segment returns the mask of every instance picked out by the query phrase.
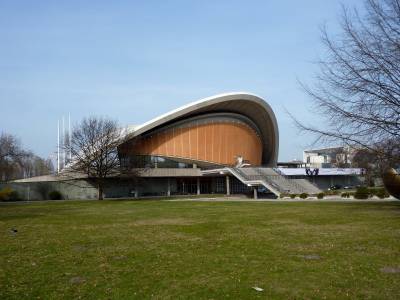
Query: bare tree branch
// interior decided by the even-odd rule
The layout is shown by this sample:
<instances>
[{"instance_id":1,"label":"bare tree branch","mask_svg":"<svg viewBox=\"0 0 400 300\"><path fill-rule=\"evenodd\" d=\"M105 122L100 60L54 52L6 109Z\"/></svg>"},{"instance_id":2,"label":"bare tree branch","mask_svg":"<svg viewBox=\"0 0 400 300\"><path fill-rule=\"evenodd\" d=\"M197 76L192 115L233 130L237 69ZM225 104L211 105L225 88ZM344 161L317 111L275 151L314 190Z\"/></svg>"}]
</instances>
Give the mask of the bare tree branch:
<instances>
[{"instance_id":1,"label":"bare tree branch","mask_svg":"<svg viewBox=\"0 0 400 300\"><path fill-rule=\"evenodd\" d=\"M297 127L303 131L314 133L318 141L339 141L344 144L352 146L361 146L377 153L382 159L393 160L400 147L400 6L398 0L365 0L366 12L362 17L357 10L351 11L343 7L341 25L342 31L340 37L331 37L326 28L322 28L322 42L327 51L326 58L319 62L320 71L317 75L317 81L311 87L301 82L302 89L313 101L315 111L325 118L325 126L308 125L292 117Z\"/></svg>"},{"instance_id":2,"label":"bare tree branch","mask_svg":"<svg viewBox=\"0 0 400 300\"><path fill-rule=\"evenodd\" d=\"M72 160L62 174L66 178L74 179L75 178L82 178L81 174L85 175L87 180L94 182L97 186L99 200L103 199L103 192L106 179L112 177L136 178L137 172L127 166L121 165L118 149L121 140L121 131L115 121L103 118L90 117L85 119L73 129L71 140L71 144L66 146L68 152L72 153Z\"/></svg>"}]
</instances>

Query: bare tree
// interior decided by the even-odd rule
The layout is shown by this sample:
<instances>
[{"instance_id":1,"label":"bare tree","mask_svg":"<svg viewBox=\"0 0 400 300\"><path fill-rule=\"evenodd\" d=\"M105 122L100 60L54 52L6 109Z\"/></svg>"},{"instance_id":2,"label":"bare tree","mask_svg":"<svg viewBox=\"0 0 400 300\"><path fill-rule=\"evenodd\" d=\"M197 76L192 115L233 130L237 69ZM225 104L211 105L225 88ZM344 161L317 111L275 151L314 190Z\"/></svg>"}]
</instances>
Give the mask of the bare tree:
<instances>
[{"instance_id":1,"label":"bare tree","mask_svg":"<svg viewBox=\"0 0 400 300\"><path fill-rule=\"evenodd\" d=\"M1 133L0 138L0 181L7 181L13 179L20 178L19 170L22 169L23 161L29 154L28 152L23 150L21 144L18 139L14 136L6 133Z\"/></svg>"},{"instance_id":2,"label":"bare tree","mask_svg":"<svg viewBox=\"0 0 400 300\"><path fill-rule=\"evenodd\" d=\"M316 134L317 140L326 142L339 141L347 145L365 148L376 153L380 158L386 160L388 164L399 163L400 143L400 0L365 0L366 13L361 16L357 9L351 10L343 8L342 20L341 24L342 32L340 36L332 37L328 34L326 27L322 29L322 40L328 55L319 63L320 71L317 75L317 81L313 86L302 85L307 94L312 97L315 110L325 118L325 127L306 124L294 118L298 127L302 130Z\"/></svg>"},{"instance_id":3,"label":"bare tree","mask_svg":"<svg viewBox=\"0 0 400 300\"><path fill-rule=\"evenodd\" d=\"M30 152L27 152L26 156L21 160L20 169L20 178L26 178L30 177L46 175L50 174L54 172L53 162L49 159L46 160Z\"/></svg>"},{"instance_id":4,"label":"bare tree","mask_svg":"<svg viewBox=\"0 0 400 300\"><path fill-rule=\"evenodd\" d=\"M68 146L73 158L66 170L85 174L89 180L95 181L98 191L98 199L103 200L103 192L106 178L120 175L120 162L117 149L120 139L120 131L116 122L112 120L103 118L91 117L83 120L79 125L75 127L72 133L71 145Z\"/></svg>"},{"instance_id":5,"label":"bare tree","mask_svg":"<svg viewBox=\"0 0 400 300\"><path fill-rule=\"evenodd\" d=\"M27 153L23 150L19 141L16 137L10 134L5 133L1 133L0 138L0 160L11 159L16 159L20 157L24 157Z\"/></svg>"},{"instance_id":6,"label":"bare tree","mask_svg":"<svg viewBox=\"0 0 400 300\"><path fill-rule=\"evenodd\" d=\"M0 181L5 181L36 176L47 175L53 172L54 168L51 159L46 160L36 155L30 151L24 150L19 140L13 135L2 133L0 136Z\"/></svg>"},{"instance_id":7,"label":"bare tree","mask_svg":"<svg viewBox=\"0 0 400 300\"><path fill-rule=\"evenodd\" d=\"M359 149L355 154L352 160L352 167L360 168L364 170L365 183L369 186L374 186L374 178L380 177L383 171L380 158L376 154L376 152L368 149Z\"/></svg>"}]
</instances>

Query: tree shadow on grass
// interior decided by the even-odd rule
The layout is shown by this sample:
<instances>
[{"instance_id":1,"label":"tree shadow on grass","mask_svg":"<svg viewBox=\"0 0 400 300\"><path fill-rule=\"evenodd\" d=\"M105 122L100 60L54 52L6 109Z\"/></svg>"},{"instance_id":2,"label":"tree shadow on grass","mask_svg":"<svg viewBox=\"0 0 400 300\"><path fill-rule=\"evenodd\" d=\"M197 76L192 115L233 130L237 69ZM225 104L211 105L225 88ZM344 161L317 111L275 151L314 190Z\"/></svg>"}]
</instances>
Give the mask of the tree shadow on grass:
<instances>
[{"instance_id":1,"label":"tree shadow on grass","mask_svg":"<svg viewBox=\"0 0 400 300\"><path fill-rule=\"evenodd\" d=\"M43 214L8 214L6 215L0 215L0 221L10 221L15 220L30 219L42 217L47 216Z\"/></svg>"},{"instance_id":2,"label":"tree shadow on grass","mask_svg":"<svg viewBox=\"0 0 400 300\"><path fill-rule=\"evenodd\" d=\"M20 220L25 219L41 218L42 217L62 215L70 215L74 211L78 211L82 208L66 207L60 207L56 208L52 207L30 207L26 206L24 207L13 207L17 209L14 209L8 206L8 209L0 209L0 221Z\"/></svg>"}]
</instances>

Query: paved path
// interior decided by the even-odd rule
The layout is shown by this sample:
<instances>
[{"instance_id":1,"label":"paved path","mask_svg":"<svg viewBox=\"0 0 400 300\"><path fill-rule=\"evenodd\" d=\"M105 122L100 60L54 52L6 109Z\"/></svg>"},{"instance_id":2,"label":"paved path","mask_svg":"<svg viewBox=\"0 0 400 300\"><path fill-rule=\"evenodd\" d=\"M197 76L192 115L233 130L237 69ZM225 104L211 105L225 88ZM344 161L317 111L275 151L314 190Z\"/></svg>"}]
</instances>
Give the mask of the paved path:
<instances>
[{"instance_id":1,"label":"paved path","mask_svg":"<svg viewBox=\"0 0 400 300\"><path fill-rule=\"evenodd\" d=\"M81 201L138 201L155 200L175 202L183 202L181 201L190 202L242 202L273 202L277 203L294 202L323 202L327 203L332 202L355 203L360 202L400 202L400 201L393 197L382 199L377 198L363 199L352 199L336 197L327 197L323 199L312 198L302 199L298 198L294 199L288 198L280 199L282 198L272 199L256 199L240 197L231 197L220 197L214 198L210 197L200 198L176 198L172 199L164 198L157 198L127 199L111 199L99 200L95 199L59 200L47 200L25 201L1 202L0 200L0 205L15 204L50 203Z\"/></svg>"},{"instance_id":2,"label":"paved path","mask_svg":"<svg viewBox=\"0 0 400 300\"><path fill-rule=\"evenodd\" d=\"M238 198L231 197L227 198L200 198L166 199L163 201L178 202L186 201L201 202L273 202L277 203L296 202L341 202L346 203L369 202L400 202L400 201L392 197L384 199L375 198L369 199L359 199L337 198L332 198L318 199L314 198L302 199L260 199L242 198Z\"/></svg>"}]
</instances>

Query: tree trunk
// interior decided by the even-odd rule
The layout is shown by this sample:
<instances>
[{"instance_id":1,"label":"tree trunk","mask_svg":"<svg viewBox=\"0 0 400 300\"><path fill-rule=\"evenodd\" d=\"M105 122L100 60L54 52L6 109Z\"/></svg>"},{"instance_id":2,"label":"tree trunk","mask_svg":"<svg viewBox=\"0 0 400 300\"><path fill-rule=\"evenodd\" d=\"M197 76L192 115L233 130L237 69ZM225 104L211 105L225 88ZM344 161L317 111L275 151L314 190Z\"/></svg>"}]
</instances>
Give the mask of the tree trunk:
<instances>
[{"instance_id":1,"label":"tree trunk","mask_svg":"<svg viewBox=\"0 0 400 300\"><path fill-rule=\"evenodd\" d=\"M103 186L100 182L98 185L98 200L103 200Z\"/></svg>"}]
</instances>

